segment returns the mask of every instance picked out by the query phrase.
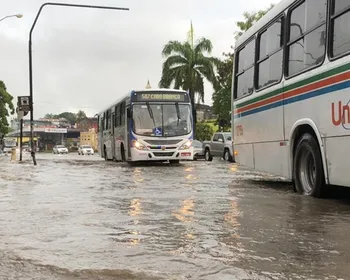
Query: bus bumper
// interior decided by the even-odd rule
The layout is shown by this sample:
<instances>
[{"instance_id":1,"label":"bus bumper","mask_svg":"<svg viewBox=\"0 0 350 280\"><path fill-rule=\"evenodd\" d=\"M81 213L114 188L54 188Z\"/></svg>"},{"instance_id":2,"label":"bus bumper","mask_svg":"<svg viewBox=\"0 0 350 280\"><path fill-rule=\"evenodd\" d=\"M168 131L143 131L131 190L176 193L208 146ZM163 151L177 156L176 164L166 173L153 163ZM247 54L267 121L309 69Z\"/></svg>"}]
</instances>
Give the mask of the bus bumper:
<instances>
[{"instance_id":1,"label":"bus bumper","mask_svg":"<svg viewBox=\"0 0 350 280\"><path fill-rule=\"evenodd\" d=\"M156 161L185 160L193 160L193 148L192 148L185 150L174 150L170 151L152 150L138 150L134 148L131 148L131 157L132 161Z\"/></svg>"}]
</instances>

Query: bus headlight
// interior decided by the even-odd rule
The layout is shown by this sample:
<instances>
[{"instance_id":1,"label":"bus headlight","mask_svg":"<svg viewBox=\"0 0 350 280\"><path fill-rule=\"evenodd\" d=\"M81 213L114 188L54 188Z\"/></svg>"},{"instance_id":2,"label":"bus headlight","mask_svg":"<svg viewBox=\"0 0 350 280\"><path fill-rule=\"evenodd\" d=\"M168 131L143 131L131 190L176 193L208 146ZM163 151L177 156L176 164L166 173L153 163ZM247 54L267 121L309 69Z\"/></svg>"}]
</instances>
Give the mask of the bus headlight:
<instances>
[{"instance_id":1,"label":"bus headlight","mask_svg":"<svg viewBox=\"0 0 350 280\"><path fill-rule=\"evenodd\" d=\"M193 141L189 140L183 144L180 148L180 150L184 150L188 149L192 146L192 142Z\"/></svg>"},{"instance_id":2,"label":"bus headlight","mask_svg":"<svg viewBox=\"0 0 350 280\"><path fill-rule=\"evenodd\" d=\"M133 140L133 147L139 150L145 150L146 148L146 146L145 146L136 140Z\"/></svg>"}]
</instances>

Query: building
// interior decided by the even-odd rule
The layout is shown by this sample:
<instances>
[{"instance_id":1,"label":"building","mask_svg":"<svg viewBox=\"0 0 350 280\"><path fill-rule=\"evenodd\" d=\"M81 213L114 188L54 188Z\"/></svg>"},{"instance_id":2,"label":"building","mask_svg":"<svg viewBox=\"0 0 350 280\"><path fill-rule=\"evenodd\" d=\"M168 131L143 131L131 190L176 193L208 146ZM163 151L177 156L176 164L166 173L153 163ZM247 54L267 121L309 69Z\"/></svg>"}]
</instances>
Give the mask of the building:
<instances>
[{"instance_id":1,"label":"building","mask_svg":"<svg viewBox=\"0 0 350 280\"><path fill-rule=\"evenodd\" d=\"M50 150L56 145L60 144L67 145L71 149L76 149L79 143L80 131L79 129L72 128L66 119L41 119L37 120L34 120L33 127L34 144L39 147L40 151ZM20 122L17 120L11 120L11 126L14 131L10 133L8 133L7 137L15 137L17 140L17 145L19 145L20 139ZM23 133L22 144L29 144L30 140L30 120L25 119L23 122Z\"/></svg>"},{"instance_id":2,"label":"building","mask_svg":"<svg viewBox=\"0 0 350 280\"><path fill-rule=\"evenodd\" d=\"M98 124L98 118L92 117L94 118L85 118L81 120L76 124L76 128L80 130L81 131L87 132L91 129L95 129L97 132Z\"/></svg>"},{"instance_id":3,"label":"building","mask_svg":"<svg viewBox=\"0 0 350 280\"><path fill-rule=\"evenodd\" d=\"M93 128L86 132L87 131L80 132L80 145L90 145L96 152L98 149L98 141L97 130Z\"/></svg>"},{"instance_id":4,"label":"building","mask_svg":"<svg viewBox=\"0 0 350 280\"><path fill-rule=\"evenodd\" d=\"M217 115L213 113L213 107L208 105L202 104L198 104L194 105L196 106L197 117L197 121L203 121L215 119L217 118Z\"/></svg>"}]
</instances>

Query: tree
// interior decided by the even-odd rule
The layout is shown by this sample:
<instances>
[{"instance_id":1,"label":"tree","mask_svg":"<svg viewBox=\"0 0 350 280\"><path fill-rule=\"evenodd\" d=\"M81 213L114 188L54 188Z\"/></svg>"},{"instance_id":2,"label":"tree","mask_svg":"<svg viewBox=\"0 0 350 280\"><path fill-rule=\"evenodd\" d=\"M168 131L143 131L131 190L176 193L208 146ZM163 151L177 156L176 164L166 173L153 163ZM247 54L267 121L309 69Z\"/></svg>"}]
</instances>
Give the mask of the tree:
<instances>
[{"instance_id":1,"label":"tree","mask_svg":"<svg viewBox=\"0 0 350 280\"><path fill-rule=\"evenodd\" d=\"M58 115L50 113L47 114L43 117L46 119L57 119L58 117Z\"/></svg>"},{"instance_id":2,"label":"tree","mask_svg":"<svg viewBox=\"0 0 350 280\"><path fill-rule=\"evenodd\" d=\"M13 100L13 96L9 93L7 91L6 84L2 81L0 81L0 134L6 135L8 133L9 129L9 125L7 119L8 116L14 114L15 111L14 106L12 100Z\"/></svg>"},{"instance_id":3,"label":"tree","mask_svg":"<svg viewBox=\"0 0 350 280\"><path fill-rule=\"evenodd\" d=\"M70 124L74 125L76 122L77 118L77 114L75 114L71 112L63 112L58 115L58 118L65 118ZM83 113L85 114L84 111Z\"/></svg>"},{"instance_id":4,"label":"tree","mask_svg":"<svg viewBox=\"0 0 350 280\"><path fill-rule=\"evenodd\" d=\"M225 130L230 126L231 116L231 92L232 78L234 57L233 53L223 53L225 59L221 61L218 65L217 70L217 75L218 85L214 91L212 98L213 102L213 110L216 115L217 113L219 125ZM219 123L222 122L222 125Z\"/></svg>"},{"instance_id":5,"label":"tree","mask_svg":"<svg viewBox=\"0 0 350 280\"><path fill-rule=\"evenodd\" d=\"M76 122L78 123L82 120L86 118L87 118L86 113L83 111L81 110L80 109L76 115Z\"/></svg>"},{"instance_id":6,"label":"tree","mask_svg":"<svg viewBox=\"0 0 350 280\"><path fill-rule=\"evenodd\" d=\"M232 78L234 62L234 52L230 53L223 53L224 58L217 64L217 78L218 82L212 97L213 101L213 107L214 113L218 115L218 122L223 121L227 124L223 126L224 130L230 125L231 115L231 106L232 84ZM270 7L265 10L261 10L257 12L245 12L243 15L245 20L236 23L239 30L236 34L236 39L240 36L246 31L270 10L275 6L271 3Z\"/></svg>"},{"instance_id":7,"label":"tree","mask_svg":"<svg viewBox=\"0 0 350 280\"><path fill-rule=\"evenodd\" d=\"M210 140L214 132L213 127L206 123L203 123L199 122L196 127L196 139L200 141Z\"/></svg>"},{"instance_id":8,"label":"tree","mask_svg":"<svg viewBox=\"0 0 350 280\"><path fill-rule=\"evenodd\" d=\"M163 48L162 54L166 59L163 64L162 69L162 74L159 86L163 88L169 88L172 84L175 89L181 89L189 91L192 107L194 126L197 122L197 117L195 105L196 97L199 97L204 103L204 79L206 79L214 86L216 86L215 66L218 60L206 55L210 55L213 47L211 41L205 38L202 38L194 42L194 35L192 23L191 24L191 28L189 32L187 41L183 42L175 41L169 41Z\"/></svg>"},{"instance_id":9,"label":"tree","mask_svg":"<svg viewBox=\"0 0 350 280\"><path fill-rule=\"evenodd\" d=\"M266 10L255 11L251 12L247 12L247 11L243 13L244 19L244 21L238 21L236 24L239 29L239 30L236 34L235 38L237 39L240 36L246 31L250 28L259 20L269 11L275 6L275 4L271 4Z\"/></svg>"}]
</instances>

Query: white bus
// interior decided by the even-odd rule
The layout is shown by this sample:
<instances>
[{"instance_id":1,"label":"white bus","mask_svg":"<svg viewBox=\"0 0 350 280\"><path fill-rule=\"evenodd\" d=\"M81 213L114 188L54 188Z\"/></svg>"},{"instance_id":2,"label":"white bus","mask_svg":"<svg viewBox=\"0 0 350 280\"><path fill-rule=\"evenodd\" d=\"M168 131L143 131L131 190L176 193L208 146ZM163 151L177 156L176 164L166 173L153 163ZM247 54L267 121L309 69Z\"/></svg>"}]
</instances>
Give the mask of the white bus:
<instances>
[{"instance_id":1,"label":"white bus","mask_svg":"<svg viewBox=\"0 0 350 280\"><path fill-rule=\"evenodd\" d=\"M233 79L233 113L232 126L236 161L242 165L288 178L294 182L295 190L302 194L321 197L327 185L350 186L349 164L350 158L350 0L283 0L237 40L235 50L235 63Z\"/></svg>"},{"instance_id":2,"label":"white bus","mask_svg":"<svg viewBox=\"0 0 350 280\"><path fill-rule=\"evenodd\" d=\"M131 162L154 161L168 161L171 163L177 163L181 160L193 160L193 146L192 148L193 134L192 109L189 95L186 91L165 89L147 89L149 90L132 91L117 102L113 104L99 114L98 119L99 124L98 132L99 154L106 160L110 160Z\"/></svg>"}]
</instances>

